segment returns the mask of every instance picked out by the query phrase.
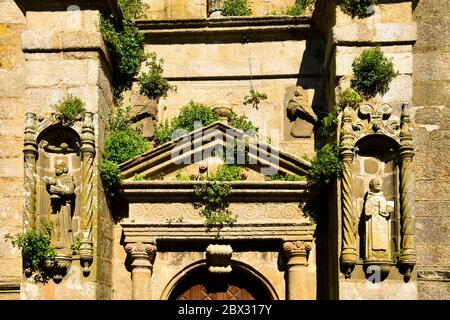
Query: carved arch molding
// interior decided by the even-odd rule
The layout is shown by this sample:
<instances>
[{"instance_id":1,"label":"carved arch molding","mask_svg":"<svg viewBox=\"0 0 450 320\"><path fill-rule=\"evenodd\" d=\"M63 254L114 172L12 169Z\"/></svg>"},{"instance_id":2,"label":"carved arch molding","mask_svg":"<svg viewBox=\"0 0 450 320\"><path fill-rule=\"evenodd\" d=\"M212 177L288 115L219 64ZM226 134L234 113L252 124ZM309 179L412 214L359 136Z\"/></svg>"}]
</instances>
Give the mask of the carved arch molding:
<instances>
[{"instance_id":1,"label":"carved arch molding","mask_svg":"<svg viewBox=\"0 0 450 320\"><path fill-rule=\"evenodd\" d=\"M72 122L65 122L63 118L57 114L53 114L48 118L37 118L36 114L28 112L25 119L24 154L24 169L25 174L24 185L25 192L24 215L24 230L28 231L32 230L45 232L49 231L52 246L56 253L54 259L47 259L44 264L47 272L51 275L56 283L60 282L65 275L75 255L79 255L84 276L88 276L93 259L93 242L92 238L93 222L94 182L93 178L94 170L95 144L93 114L87 111L82 119ZM24 270L27 277L32 276L30 267L24 260ZM79 248L74 252L74 246L75 242L79 242Z\"/></svg>"}]
</instances>

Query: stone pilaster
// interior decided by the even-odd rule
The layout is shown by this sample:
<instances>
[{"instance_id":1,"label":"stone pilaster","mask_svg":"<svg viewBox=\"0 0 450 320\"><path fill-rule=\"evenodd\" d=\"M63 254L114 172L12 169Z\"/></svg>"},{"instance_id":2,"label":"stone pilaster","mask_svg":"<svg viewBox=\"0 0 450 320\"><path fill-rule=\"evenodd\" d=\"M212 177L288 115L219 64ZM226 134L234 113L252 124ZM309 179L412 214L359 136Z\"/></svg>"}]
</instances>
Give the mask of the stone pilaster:
<instances>
[{"instance_id":1,"label":"stone pilaster","mask_svg":"<svg viewBox=\"0 0 450 320\"><path fill-rule=\"evenodd\" d=\"M284 252L288 260L287 265L287 300L311 300L315 299L315 292L311 291L308 282L309 276L307 272L308 260L308 256L309 252L312 248L312 241L298 240L284 242L283 247Z\"/></svg>"},{"instance_id":2,"label":"stone pilaster","mask_svg":"<svg viewBox=\"0 0 450 320\"><path fill-rule=\"evenodd\" d=\"M131 259L132 277L132 300L151 300L151 284L153 263L157 248L154 243L147 243L137 242L135 243L130 243L125 246L125 249Z\"/></svg>"}]
</instances>

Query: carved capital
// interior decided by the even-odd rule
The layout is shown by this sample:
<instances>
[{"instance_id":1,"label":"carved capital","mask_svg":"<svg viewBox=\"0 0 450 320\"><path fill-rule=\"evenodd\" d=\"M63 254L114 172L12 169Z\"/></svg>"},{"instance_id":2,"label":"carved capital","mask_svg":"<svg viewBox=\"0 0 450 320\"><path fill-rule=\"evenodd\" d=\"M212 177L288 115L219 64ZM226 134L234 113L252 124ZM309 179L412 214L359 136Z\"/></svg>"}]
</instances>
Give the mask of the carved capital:
<instances>
[{"instance_id":1,"label":"carved capital","mask_svg":"<svg viewBox=\"0 0 450 320\"><path fill-rule=\"evenodd\" d=\"M152 243L147 243L138 242L134 243L130 243L125 246L125 250L129 255L132 261L130 266L134 269L144 268L145 269L151 269L153 264L153 260L157 249L156 244Z\"/></svg>"},{"instance_id":2,"label":"carved capital","mask_svg":"<svg viewBox=\"0 0 450 320\"><path fill-rule=\"evenodd\" d=\"M312 248L312 241L295 240L293 241L287 241L283 243L283 249L288 259L288 266L297 265L306 265L308 264L307 260L309 252Z\"/></svg>"}]
</instances>

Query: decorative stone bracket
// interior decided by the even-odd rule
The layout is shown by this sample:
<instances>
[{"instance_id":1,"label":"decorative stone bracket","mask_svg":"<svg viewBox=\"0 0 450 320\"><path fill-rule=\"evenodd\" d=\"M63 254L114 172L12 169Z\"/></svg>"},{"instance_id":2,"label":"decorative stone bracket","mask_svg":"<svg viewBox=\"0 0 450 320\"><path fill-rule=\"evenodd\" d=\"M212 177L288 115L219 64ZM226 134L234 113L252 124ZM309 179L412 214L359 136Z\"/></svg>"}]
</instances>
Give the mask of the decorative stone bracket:
<instances>
[{"instance_id":1,"label":"decorative stone bracket","mask_svg":"<svg viewBox=\"0 0 450 320\"><path fill-rule=\"evenodd\" d=\"M209 265L208 271L212 273L220 274L229 273L232 271L232 266L231 268L230 262L233 251L231 245L219 245L209 244L206 250L206 256L208 267Z\"/></svg>"},{"instance_id":2,"label":"decorative stone bracket","mask_svg":"<svg viewBox=\"0 0 450 320\"><path fill-rule=\"evenodd\" d=\"M400 265L405 277L405 282L409 280L411 272L416 262L416 255L414 245L414 205L412 163L414 155L414 149L412 139L412 130L406 102L402 107L401 120L391 117L392 108L386 104L380 106L362 105L356 110L346 107L343 112L341 123L341 148L340 152L343 162L343 171L341 180L342 198L341 206L342 210L342 237L341 270L348 279L359 260L356 250L356 241L357 223L353 205L353 164L356 142L367 136L386 136L396 141L399 146L398 156L400 167L400 203L401 225L401 245L402 255ZM393 262L389 260L382 266L386 269Z\"/></svg>"}]
</instances>

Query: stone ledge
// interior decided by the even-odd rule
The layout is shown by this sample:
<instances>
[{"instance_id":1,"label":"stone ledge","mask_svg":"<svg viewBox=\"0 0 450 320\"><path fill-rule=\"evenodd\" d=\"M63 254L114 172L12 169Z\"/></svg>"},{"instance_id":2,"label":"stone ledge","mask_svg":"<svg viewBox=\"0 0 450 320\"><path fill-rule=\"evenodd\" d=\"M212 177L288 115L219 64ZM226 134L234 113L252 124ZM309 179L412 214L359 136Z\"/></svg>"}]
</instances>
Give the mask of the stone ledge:
<instances>
[{"instance_id":1,"label":"stone ledge","mask_svg":"<svg viewBox=\"0 0 450 320\"><path fill-rule=\"evenodd\" d=\"M263 224L259 223L249 224L236 224L231 227L225 227L218 229L213 227L208 231L205 224L173 224L169 225L165 224L141 224L121 223L125 237L124 242L127 243L139 242L148 243L155 242L159 240L205 240L221 239L226 240L240 240L251 239L278 240L282 241L293 240L305 240L312 241L315 228L315 226L307 223L301 224Z\"/></svg>"},{"instance_id":2,"label":"stone ledge","mask_svg":"<svg viewBox=\"0 0 450 320\"><path fill-rule=\"evenodd\" d=\"M348 45L375 44L414 44L417 39L417 28L416 23L376 23L374 27L369 27L365 25L350 24L340 25L333 27L333 40L334 44L343 46Z\"/></svg>"},{"instance_id":3,"label":"stone ledge","mask_svg":"<svg viewBox=\"0 0 450 320\"><path fill-rule=\"evenodd\" d=\"M450 282L450 271L446 270L421 270L417 271L417 277L419 281L435 281Z\"/></svg>"}]
</instances>

